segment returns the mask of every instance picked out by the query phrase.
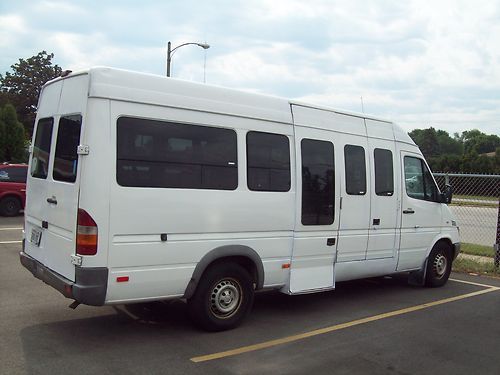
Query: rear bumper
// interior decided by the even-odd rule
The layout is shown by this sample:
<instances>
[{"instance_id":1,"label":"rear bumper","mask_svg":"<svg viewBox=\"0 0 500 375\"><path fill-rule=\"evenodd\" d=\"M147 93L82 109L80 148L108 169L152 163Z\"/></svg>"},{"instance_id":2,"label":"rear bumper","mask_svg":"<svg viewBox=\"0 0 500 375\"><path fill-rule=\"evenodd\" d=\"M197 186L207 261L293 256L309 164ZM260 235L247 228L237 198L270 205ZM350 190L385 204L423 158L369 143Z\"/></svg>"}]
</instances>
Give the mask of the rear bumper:
<instances>
[{"instance_id":1,"label":"rear bumper","mask_svg":"<svg viewBox=\"0 0 500 375\"><path fill-rule=\"evenodd\" d=\"M106 267L86 268L75 266L75 282L69 280L53 271L25 253L20 251L20 260L22 265L26 268L37 278L56 289L67 298L73 299L81 303L94 306L99 306L104 305L107 289L108 270Z\"/></svg>"}]
</instances>

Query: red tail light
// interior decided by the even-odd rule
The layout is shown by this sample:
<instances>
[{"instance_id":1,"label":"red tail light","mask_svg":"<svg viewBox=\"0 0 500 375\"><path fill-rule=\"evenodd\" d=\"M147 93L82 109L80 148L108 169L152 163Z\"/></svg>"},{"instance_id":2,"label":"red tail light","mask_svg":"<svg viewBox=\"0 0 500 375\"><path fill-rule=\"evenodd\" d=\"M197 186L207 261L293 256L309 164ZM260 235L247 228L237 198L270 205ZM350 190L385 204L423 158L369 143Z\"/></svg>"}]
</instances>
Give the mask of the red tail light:
<instances>
[{"instance_id":1,"label":"red tail light","mask_svg":"<svg viewBox=\"0 0 500 375\"><path fill-rule=\"evenodd\" d=\"M78 209L77 226L76 249L76 253L80 255L95 255L97 251L98 230L97 225L90 215L86 211L82 209Z\"/></svg>"}]
</instances>

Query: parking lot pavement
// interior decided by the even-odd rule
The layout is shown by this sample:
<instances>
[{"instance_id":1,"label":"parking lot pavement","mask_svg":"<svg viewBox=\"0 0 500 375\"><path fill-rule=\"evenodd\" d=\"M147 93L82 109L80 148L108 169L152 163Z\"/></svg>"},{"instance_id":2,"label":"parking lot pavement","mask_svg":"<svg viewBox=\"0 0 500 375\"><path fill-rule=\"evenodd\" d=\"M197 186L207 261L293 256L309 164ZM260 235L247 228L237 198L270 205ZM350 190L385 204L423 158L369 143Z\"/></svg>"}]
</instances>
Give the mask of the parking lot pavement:
<instances>
[{"instance_id":1,"label":"parking lot pavement","mask_svg":"<svg viewBox=\"0 0 500 375\"><path fill-rule=\"evenodd\" d=\"M68 308L70 301L35 278L18 263L19 243L1 243L7 238L21 239L19 228L15 234L0 230L0 373L65 374L69 373L130 374L143 373L182 374L333 374L385 374L389 373L500 374L498 347L500 335L500 280L455 274L444 288L428 289L409 286L404 277L380 278L338 284L335 291L319 294L288 296L274 292L257 294L253 311L244 325L235 330L218 333L207 333L196 330L187 319L184 302L177 301L110 307L79 306L75 311ZM22 218L7 222L0 218L0 228L21 226Z\"/></svg>"}]
</instances>

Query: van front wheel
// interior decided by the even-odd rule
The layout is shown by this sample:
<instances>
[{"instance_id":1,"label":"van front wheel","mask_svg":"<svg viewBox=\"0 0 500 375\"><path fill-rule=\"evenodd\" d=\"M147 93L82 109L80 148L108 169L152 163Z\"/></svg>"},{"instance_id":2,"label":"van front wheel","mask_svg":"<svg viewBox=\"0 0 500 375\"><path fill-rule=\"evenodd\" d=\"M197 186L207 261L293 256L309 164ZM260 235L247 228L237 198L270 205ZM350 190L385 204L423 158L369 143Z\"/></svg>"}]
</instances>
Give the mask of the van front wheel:
<instances>
[{"instance_id":1,"label":"van front wheel","mask_svg":"<svg viewBox=\"0 0 500 375\"><path fill-rule=\"evenodd\" d=\"M452 264L451 253L450 248L446 244L441 242L436 244L433 248L429 256L427 264L426 277L425 285L429 287L439 287L444 285L447 281L450 275L451 271Z\"/></svg>"},{"instance_id":2,"label":"van front wheel","mask_svg":"<svg viewBox=\"0 0 500 375\"><path fill-rule=\"evenodd\" d=\"M254 295L252 279L247 271L241 266L235 263L221 263L209 268L205 273L199 282L193 297L188 300L188 308L189 314L194 324L203 329L210 331L219 331L231 329L238 326L249 312L253 303Z\"/></svg>"}]
</instances>

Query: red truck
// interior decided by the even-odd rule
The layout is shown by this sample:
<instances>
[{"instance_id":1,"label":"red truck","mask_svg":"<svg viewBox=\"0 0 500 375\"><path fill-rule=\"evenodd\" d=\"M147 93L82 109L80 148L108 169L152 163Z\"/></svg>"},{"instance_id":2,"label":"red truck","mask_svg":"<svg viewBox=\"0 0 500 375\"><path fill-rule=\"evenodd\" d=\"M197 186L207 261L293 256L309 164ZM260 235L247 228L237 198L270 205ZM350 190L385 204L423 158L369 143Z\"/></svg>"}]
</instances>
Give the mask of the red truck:
<instances>
[{"instance_id":1,"label":"red truck","mask_svg":"<svg viewBox=\"0 0 500 375\"><path fill-rule=\"evenodd\" d=\"M24 209L26 196L26 188L27 170L28 166L24 164L0 164L0 215L7 216L14 216L18 214L21 209Z\"/></svg>"}]
</instances>

